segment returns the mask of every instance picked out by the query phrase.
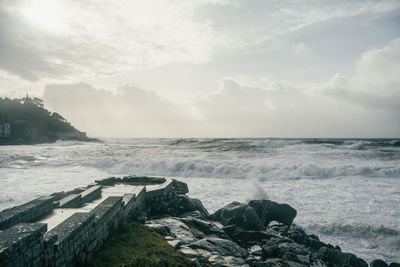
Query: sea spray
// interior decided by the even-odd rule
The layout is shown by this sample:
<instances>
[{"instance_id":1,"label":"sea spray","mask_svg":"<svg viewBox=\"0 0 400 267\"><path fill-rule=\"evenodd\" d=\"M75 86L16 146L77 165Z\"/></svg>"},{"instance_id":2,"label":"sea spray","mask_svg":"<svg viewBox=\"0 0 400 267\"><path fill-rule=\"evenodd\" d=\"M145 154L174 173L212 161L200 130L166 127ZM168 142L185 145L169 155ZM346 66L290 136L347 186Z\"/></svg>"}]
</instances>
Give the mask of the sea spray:
<instances>
[{"instance_id":1,"label":"sea spray","mask_svg":"<svg viewBox=\"0 0 400 267\"><path fill-rule=\"evenodd\" d=\"M251 200L254 200L269 199L267 192L253 179L247 184L248 196L246 199L246 203L247 202Z\"/></svg>"}]
</instances>

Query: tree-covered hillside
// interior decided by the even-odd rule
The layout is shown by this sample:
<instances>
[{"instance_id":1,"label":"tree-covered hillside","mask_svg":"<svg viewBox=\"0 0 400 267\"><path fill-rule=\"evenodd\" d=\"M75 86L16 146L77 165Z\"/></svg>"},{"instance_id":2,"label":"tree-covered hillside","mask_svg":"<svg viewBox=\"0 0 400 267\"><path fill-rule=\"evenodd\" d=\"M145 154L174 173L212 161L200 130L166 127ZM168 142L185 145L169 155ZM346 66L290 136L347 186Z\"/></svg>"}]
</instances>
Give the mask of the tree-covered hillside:
<instances>
[{"instance_id":1,"label":"tree-covered hillside","mask_svg":"<svg viewBox=\"0 0 400 267\"><path fill-rule=\"evenodd\" d=\"M19 99L0 98L0 144L38 143L43 142L49 142L61 139L87 140L87 138L85 134L76 129L59 114L54 112L52 113L43 107L42 99L27 97Z\"/></svg>"}]
</instances>

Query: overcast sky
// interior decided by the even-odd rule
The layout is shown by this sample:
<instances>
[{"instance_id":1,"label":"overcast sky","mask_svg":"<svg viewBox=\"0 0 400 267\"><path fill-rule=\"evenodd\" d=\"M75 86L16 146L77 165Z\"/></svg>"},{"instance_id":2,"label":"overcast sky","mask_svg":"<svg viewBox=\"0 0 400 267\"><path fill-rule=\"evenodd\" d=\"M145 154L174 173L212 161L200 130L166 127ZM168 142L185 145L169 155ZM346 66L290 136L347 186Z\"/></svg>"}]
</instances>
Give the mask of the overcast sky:
<instances>
[{"instance_id":1,"label":"overcast sky","mask_svg":"<svg viewBox=\"0 0 400 267\"><path fill-rule=\"evenodd\" d=\"M348 0L328 1L306 0L127 0L0 0L0 96L19 97L29 94L43 98L47 109L60 113L76 127L92 136L105 137L400 137L400 0L380 1Z\"/></svg>"}]
</instances>

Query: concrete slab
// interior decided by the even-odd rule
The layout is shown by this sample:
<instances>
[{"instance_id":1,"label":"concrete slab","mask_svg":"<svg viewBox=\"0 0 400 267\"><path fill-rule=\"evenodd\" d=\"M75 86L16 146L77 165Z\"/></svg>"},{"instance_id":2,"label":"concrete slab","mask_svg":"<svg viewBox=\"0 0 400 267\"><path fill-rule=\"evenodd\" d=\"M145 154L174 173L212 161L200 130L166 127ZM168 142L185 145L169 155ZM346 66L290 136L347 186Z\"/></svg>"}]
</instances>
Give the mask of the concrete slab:
<instances>
[{"instance_id":1,"label":"concrete slab","mask_svg":"<svg viewBox=\"0 0 400 267\"><path fill-rule=\"evenodd\" d=\"M81 204L81 195L79 194L71 194L60 200L59 201L59 207L62 208L75 208L80 206Z\"/></svg>"},{"instance_id":2,"label":"concrete slab","mask_svg":"<svg viewBox=\"0 0 400 267\"><path fill-rule=\"evenodd\" d=\"M101 192L102 186L100 185L96 185L98 186L93 186L81 193L82 203L84 203L89 202L93 200L101 197Z\"/></svg>"},{"instance_id":3,"label":"concrete slab","mask_svg":"<svg viewBox=\"0 0 400 267\"><path fill-rule=\"evenodd\" d=\"M165 178L165 182L161 184L150 185L146 185L146 190L147 192L152 191L160 190L163 189L172 183L172 179L170 178Z\"/></svg>"},{"instance_id":4,"label":"concrete slab","mask_svg":"<svg viewBox=\"0 0 400 267\"><path fill-rule=\"evenodd\" d=\"M117 196L121 197L125 194L137 194L145 187L140 186L121 184L117 184L114 186L103 186L102 191L101 198L95 200L91 202L85 203L85 205L79 208L58 208L54 209L52 213L47 216L39 221L39 222L48 224L48 231L49 231L71 216L77 212L89 212L106 199L110 196Z\"/></svg>"}]
</instances>

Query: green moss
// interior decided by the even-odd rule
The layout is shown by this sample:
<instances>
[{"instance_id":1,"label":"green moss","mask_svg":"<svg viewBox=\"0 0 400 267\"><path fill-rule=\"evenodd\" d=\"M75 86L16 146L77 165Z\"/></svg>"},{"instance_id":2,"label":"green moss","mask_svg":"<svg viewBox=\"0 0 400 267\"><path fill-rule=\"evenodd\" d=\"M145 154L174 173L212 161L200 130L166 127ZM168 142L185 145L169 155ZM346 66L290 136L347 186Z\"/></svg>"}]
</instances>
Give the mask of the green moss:
<instances>
[{"instance_id":1,"label":"green moss","mask_svg":"<svg viewBox=\"0 0 400 267\"><path fill-rule=\"evenodd\" d=\"M134 222L123 232L112 234L103 245L102 249L97 254L89 263L88 266L145 266L160 266L164 267L171 266L195 266L188 256L186 256L176 251L172 246L168 244L162 236L150 228L144 226L144 225Z\"/></svg>"}]
</instances>

